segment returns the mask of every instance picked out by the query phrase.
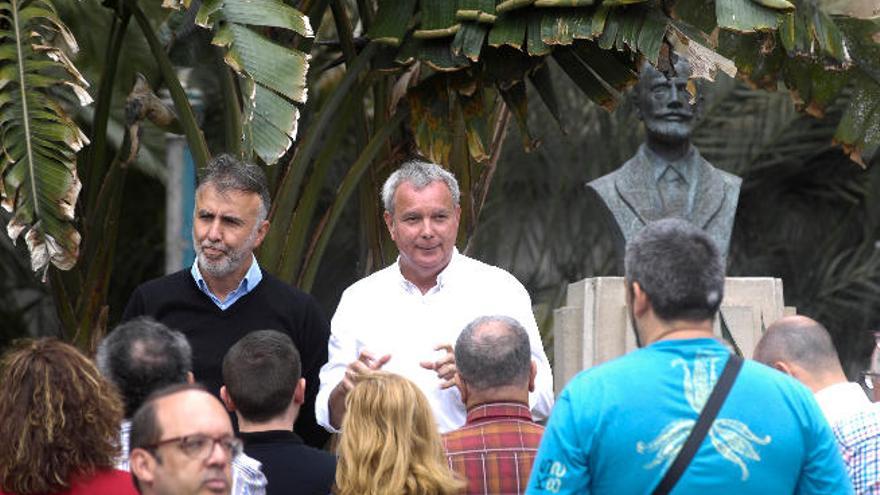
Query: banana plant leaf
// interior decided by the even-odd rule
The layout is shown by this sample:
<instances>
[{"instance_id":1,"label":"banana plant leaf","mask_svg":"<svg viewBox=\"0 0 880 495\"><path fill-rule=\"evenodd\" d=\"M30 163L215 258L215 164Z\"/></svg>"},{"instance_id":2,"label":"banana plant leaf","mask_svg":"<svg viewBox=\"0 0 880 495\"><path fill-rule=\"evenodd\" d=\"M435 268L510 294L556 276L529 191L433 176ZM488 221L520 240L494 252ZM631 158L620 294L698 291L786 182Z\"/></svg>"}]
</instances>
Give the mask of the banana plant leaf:
<instances>
[{"instance_id":1,"label":"banana plant leaf","mask_svg":"<svg viewBox=\"0 0 880 495\"><path fill-rule=\"evenodd\" d=\"M410 121L416 143L419 149L427 158L436 163L447 164L452 150L453 135L450 114L449 79L441 73L426 79L410 91L407 96L410 106Z\"/></svg>"},{"instance_id":2,"label":"banana plant leaf","mask_svg":"<svg viewBox=\"0 0 880 495\"><path fill-rule=\"evenodd\" d=\"M91 98L87 91L88 84L67 56L65 50L75 52L78 48L74 37L55 12L55 8L49 0L22 2L15 0L1 0L0 17L4 19L5 29L0 30L0 114L0 204L13 215L7 226L7 234L15 242L24 232L31 259L32 268L45 274L51 264L63 270L70 270L76 264L81 237L74 225L74 208L81 188L76 169L76 153L89 141L56 99L55 90L72 91L82 105L90 104Z\"/></svg>"},{"instance_id":3,"label":"banana plant leaf","mask_svg":"<svg viewBox=\"0 0 880 495\"><path fill-rule=\"evenodd\" d=\"M421 23L420 28L413 33L414 37L422 39L433 39L451 37L460 29L460 24L456 21L457 2L450 0L439 1L435 0L421 0L420 5Z\"/></svg>"},{"instance_id":4,"label":"banana plant leaf","mask_svg":"<svg viewBox=\"0 0 880 495\"><path fill-rule=\"evenodd\" d=\"M773 30L777 28L781 18L780 9L774 9L766 7L752 0L716 0L716 20L719 27L743 33L749 32Z\"/></svg>"},{"instance_id":5,"label":"banana plant leaf","mask_svg":"<svg viewBox=\"0 0 880 495\"><path fill-rule=\"evenodd\" d=\"M880 85L875 81L865 76L859 76L854 79L854 91L850 101L850 105L842 118L834 137L835 142L840 144L853 161L865 166L860 150L869 145L875 145L880 143Z\"/></svg>"},{"instance_id":6,"label":"banana plant leaf","mask_svg":"<svg viewBox=\"0 0 880 495\"><path fill-rule=\"evenodd\" d=\"M372 24L368 33L368 37L375 42L395 46L400 45L407 31L410 27L410 23L417 4L417 0L380 0L378 3L378 10L376 16L376 22Z\"/></svg>"},{"instance_id":7,"label":"banana plant leaf","mask_svg":"<svg viewBox=\"0 0 880 495\"><path fill-rule=\"evenodd\" d=\"M202 4L196 15L196 23L215 32L213 43L224 49L224 61L239 75L244 121L242 141L251 148L245 152L256 154L266 164L272 165L287 153L296 138L299 112L295 104L302 104L307 100L306 77L309 65L309 55L296 49L281 45L257 32L266 28L283 29L307 38L314 37L309 20L303 13L280 0L208 0Z\"/></svg>"}]
</instances>

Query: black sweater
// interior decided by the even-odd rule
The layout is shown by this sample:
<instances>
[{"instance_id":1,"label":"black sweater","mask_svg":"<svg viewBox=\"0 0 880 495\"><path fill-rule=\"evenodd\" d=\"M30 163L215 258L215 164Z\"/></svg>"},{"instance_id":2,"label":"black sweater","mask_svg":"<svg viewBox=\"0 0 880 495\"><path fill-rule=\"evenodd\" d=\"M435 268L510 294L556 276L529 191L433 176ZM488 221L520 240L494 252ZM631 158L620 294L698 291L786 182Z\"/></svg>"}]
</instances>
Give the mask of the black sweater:
<instances>
[{"instance_id":1,"label":"black sweater","mask_svg":"<svg viewBox=\"0 0 880 495\"><path fill-rule=\"evenodd\" d=\"M302 360L302 375L306 380L306 397L294 429L308 444L317 447L323 446L329 435L315 420L314 405L319 385L319 370L328 358L329 323L316 302L311 296L288 285L265 271L261 282L250 292L223 311L205 294L199 290L188 268L173 274L146 282L134 290L123 315L123 321L139 316L148 315L186 335L193 349L193 372L197 380L218 396L222 380L222 360L229 348L250 331L268 329L282 331L290 336L300 353Z\"/></svg>"}]
</instances>

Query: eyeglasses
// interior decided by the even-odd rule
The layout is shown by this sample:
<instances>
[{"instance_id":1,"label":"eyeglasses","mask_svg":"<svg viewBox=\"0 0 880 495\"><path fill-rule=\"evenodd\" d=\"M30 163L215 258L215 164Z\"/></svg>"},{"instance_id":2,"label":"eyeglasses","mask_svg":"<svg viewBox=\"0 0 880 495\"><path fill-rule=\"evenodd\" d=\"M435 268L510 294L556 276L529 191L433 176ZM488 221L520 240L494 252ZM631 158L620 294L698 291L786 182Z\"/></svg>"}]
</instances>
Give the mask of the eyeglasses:
<instances>
[{"instance_id":1,"label":"eyeglasses","mask_svg":"<svg viewBox=\"0 0 880 495\"><path fill-rule=\"evenodd\" d=\"M876 372L866 371L860 372L860 381L867 389L872 390L875 388L874 380L880 379L880 373Z\"/></svg>"},{"instance_id":2,"label":"eyeglasses","mask_svg":"<svg viewBox=\"0 0 880 495\"><path fill-rule=\"evenodd\" d=\"M243 444L241 440L231 435L227 435L215 438L204 434L195 434L191 435L177 437L166 439L144 447L147 449L155 449L163 445L177 442L177 447L186 455L191 458L196 458L202 460L206 459L210 456L215 444L219 444L226 454L233 458L237 457L243 451Z\"/></svg>"}]
</instances>

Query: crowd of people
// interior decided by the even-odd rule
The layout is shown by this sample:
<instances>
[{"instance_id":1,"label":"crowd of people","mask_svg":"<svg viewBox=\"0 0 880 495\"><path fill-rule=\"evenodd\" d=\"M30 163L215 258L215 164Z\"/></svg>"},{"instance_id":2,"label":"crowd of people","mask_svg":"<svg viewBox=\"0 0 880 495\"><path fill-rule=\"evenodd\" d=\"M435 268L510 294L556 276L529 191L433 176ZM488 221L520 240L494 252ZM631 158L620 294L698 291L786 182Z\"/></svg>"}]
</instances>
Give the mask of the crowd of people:
<instances>
[{"instance_id":1,"label":"crowd of people","mask_svg":"<svg viewBox=\"0 0 880 495\"><path fill-rule=\"evenodd\" d=\"M626 303L640 349L576 375L554 401L551 371L525 289L510 273L460 254L455 247L461 211L457 179L439 165L410 161L390 176L382 191L385 223L400 253L397 262L347 288L330 323L312 298L262 271L253 253L265 236L271 204L261 169L225 156L212 161L197 190L193 234L197 258L191 268L141 285L130 298L123 322L99 343L94 360L70 345L51 338L21 341L3 355L0 368L0 494L392 494L407 495L609 493L818 494L880 493L880 407L869 400L858 384L848 383L826 329L804 316L787 317L769 326L750 360L743 361L713 334L712 326L724 295L724 257L709 236L684 220L668 219L650 223L627 245L625 257Z\"/></svg>"}]
</instances>

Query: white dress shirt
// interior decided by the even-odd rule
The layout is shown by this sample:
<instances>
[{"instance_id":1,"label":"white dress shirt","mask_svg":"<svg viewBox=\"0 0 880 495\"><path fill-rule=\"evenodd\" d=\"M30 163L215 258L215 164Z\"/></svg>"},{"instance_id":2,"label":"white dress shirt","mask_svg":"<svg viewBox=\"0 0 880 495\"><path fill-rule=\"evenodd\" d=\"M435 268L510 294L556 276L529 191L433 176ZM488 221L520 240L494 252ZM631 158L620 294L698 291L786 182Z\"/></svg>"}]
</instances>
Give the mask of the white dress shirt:
<instances>
[{"instance_id":1,"label":"white dress shirt","mask_svg":"<svg viewBox=\"0 0 880 495\"><path fill-rule=\"evenodd\" d=\"M832 427L851 416L853 416L867 408L872 404L859 384L850 382L842 382L824 388L818 391L814 395L816 400L828 422Z\"/></svg>"},{"instance_id":2,"label":"white dress shirt","mask_svg":"<svg viewBox=\"0 0 880 495\"><path fill-rule=\"evenodd\" d=\"M449 264L438 276L436 285L423 295L417 287L402 276L398 262L355 283L344 292L332 321L328 361L320 370L320 389L316 401L317 422L331 431L336 431L330 424L328 403L331 391L340 383L349 364L357 359L361 351L366 350L379 357L385 354L392 355L382 370L402 375L413 381L427 396L441 433L457 429L465 423L466 411L457 388L440 389L441 381L435 371L421 368L420 361L435 361L444 355L444 351L433 351L434 347L441 344L454 344L459 334L469 322L480 316L503 315L516 319L528 331L532 358L537 364L535 391L528 396L535 421L549 416L554 401L551 369L543 348L528 293L515 277L501 269L461 255L455 250Z\"/></svg>"}]
</instances>

